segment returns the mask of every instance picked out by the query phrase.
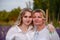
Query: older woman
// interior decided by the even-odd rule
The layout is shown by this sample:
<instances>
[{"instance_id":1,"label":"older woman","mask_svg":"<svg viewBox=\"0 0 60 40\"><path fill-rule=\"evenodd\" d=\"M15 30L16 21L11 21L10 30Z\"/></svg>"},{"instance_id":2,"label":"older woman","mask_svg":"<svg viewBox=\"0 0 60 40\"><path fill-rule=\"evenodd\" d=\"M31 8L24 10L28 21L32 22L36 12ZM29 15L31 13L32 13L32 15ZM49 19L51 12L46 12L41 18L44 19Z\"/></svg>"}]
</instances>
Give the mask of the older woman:
<instances>
[{"instance_id":1,"label":"older woman","mask_svg":"<svg viewBox=\"0 0 60 40\"><path fill-rule=\"evenodd\" d=\"M50 30L48 26L53 26L50 24L47 26L45 22L46 18L45 20L45 12L41 9L37 9L33 11L33 22L35 29L35 31L34 40L59 40L59 37L56 31L54 29L54 32L51 28ZM53 32L50 31L51 29L52 31Z\"/></svg>"}]
</instances>

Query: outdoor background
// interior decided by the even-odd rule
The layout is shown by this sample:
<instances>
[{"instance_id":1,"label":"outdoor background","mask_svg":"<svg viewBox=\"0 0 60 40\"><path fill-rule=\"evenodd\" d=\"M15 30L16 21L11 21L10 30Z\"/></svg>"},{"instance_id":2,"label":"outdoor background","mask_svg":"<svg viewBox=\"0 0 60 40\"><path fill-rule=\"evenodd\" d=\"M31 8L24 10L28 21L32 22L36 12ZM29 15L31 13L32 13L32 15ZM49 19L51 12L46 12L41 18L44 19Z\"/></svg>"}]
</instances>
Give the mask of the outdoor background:
<instances>
[{"instance_id":1,"label":"outdoor background","mask_svg":"<svg viewBox=\"0 0 60 40\"><path fill-rule=\"evenodd\" d=\"M16 21L20 11L22 10L20 9L27 8L31 8L32 10L37 9L43 9L46 13L46 22L47 24L52 22L53 24L57 30L57 31L59 34L60 36L60 2L59 4L60 0L9 0L11 1L7 0L0 0L0 37L1 35L0 40L5 40L5 37L8 30L15 22Z\"/></svg>"}]
</instances>

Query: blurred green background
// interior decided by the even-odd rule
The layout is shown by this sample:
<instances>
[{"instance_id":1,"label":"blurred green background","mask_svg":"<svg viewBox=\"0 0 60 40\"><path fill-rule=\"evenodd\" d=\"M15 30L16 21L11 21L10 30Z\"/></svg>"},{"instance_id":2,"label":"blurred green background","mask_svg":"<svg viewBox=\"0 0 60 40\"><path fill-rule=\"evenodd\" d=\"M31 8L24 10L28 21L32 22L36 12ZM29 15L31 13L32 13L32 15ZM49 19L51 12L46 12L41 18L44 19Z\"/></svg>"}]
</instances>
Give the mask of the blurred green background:
<instances>
[{"instance_id":1,"label":"blurred green background","mask_svg":"<svg viewBox=\"0 0 60 40\"><path fill-rule=\"evenodd\" d=\"M36 9L43 9L46 13L46 22L48 23L52 22L53 24L56 28L60 28L60 2L59 4L60 0L32 0L34 1L33 6L33 10ZM17 19L18 16L20 11L22 10L20 9L22 8L18 7L16 8L15 8L10 11L9 12L5 10L1 11L0 12L0 25L4 26L6 25L10 26L8 25L13 25ZM29 6L26 7L30 8L30 4ZM26 5L27 5L27 4L26 3Z\"/></svg>"}]
</instances>

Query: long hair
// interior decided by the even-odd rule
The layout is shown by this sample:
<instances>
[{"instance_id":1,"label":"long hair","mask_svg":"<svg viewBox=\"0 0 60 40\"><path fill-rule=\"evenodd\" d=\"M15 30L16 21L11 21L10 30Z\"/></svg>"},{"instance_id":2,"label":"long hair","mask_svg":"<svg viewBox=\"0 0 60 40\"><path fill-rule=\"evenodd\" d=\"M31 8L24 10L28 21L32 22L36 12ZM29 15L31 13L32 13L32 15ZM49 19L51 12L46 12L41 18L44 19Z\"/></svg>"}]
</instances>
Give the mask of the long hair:
<instances>
[{"instance_id":1,"label":"long hair","mask_svg":"<svg viewBox=\"0 0 60 40\"><path fill-rule=\"evenodd\" d=\"M15 25L22 25L22 21L24 21L22 19L26 12L30 12L32 16L32 10L29 8L25 8L20 11L22 12L20 12L16 22Z\"/></svg>"}]
</instances>

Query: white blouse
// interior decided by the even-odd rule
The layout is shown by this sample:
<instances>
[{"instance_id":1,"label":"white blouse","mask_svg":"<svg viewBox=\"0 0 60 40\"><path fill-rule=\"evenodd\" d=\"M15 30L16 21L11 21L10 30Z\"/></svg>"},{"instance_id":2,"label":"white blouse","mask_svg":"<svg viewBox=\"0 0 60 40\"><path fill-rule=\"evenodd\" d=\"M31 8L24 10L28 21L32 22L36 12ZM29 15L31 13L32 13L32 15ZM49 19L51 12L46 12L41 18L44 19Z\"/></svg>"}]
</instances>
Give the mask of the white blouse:
<instances>
[{"instance_id":1,"label":"white blouse","mask_svg":"<svg viewBox=\"0 0 60 40\"><path fill-rule=\"evenodd\" d=\"M11 28L9 30L6 36L6 40L32 40L34 33L31 29L33 27L29 27L28 31L25 33L23 33L21 29L16 25Z\"/></svg>"},{"instance_id":2,"label":"white blouse","mask_svg":"<svg viewBox=\"0 0 60 40\"><path fill-rule=\"evenodd\" d=\"M59 40L59 37L56 31L55 31L51 33L49 31L47 27L46 27L40 31L39 32L33 31L30 29L33 27L29 27L28 31L25 33L23 33L21 29L16 25L11 28L9 30L6 36L6 40Z\"/></svg>"},{"instance_id":3,"label":"white blouse","mask_svg":"<svg viewBox=\"0 0 60 40\"><path fill-rule=\"evenodd\" d=\"M56 31L55 31L51 33L49 31L47 27L45 27L45 28L38 32L36 31L34 35L34 40L59 40L59 37Z\"/></svg>"}]
</instances>

